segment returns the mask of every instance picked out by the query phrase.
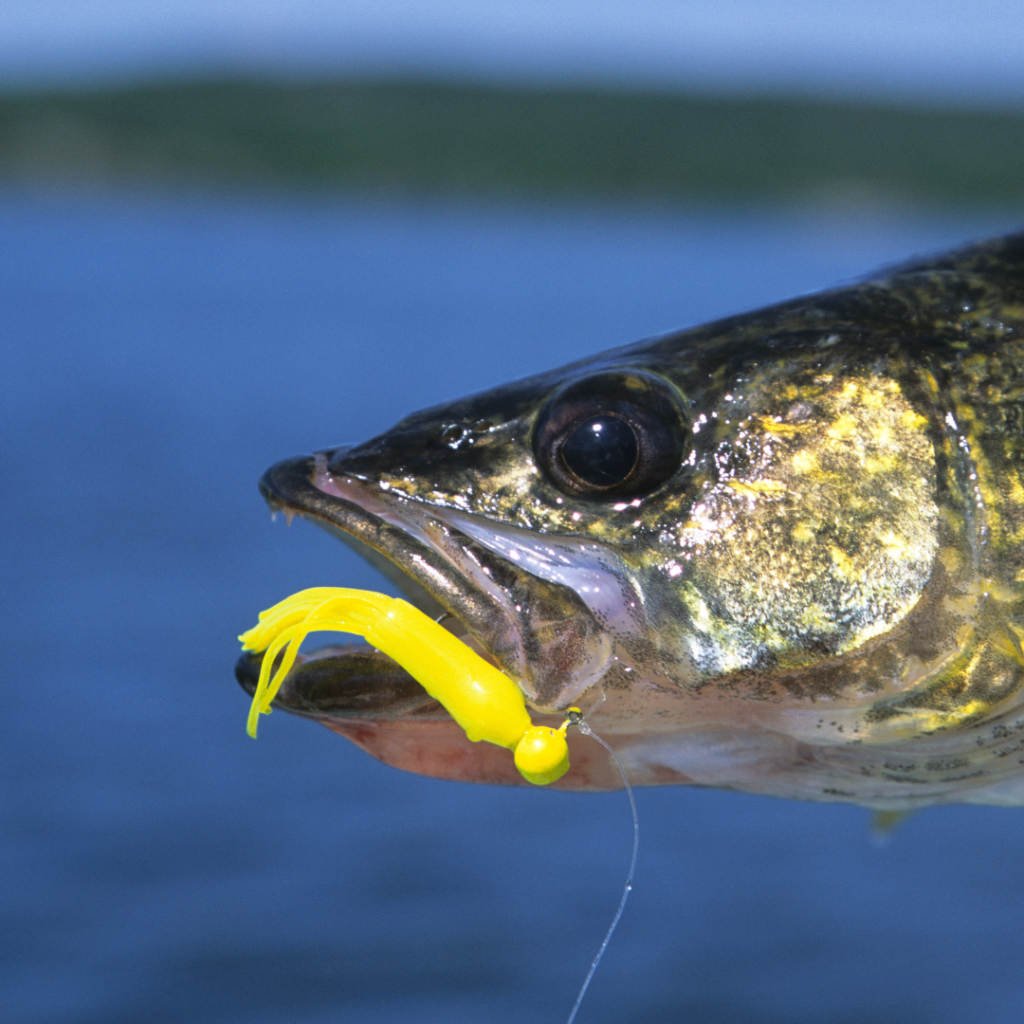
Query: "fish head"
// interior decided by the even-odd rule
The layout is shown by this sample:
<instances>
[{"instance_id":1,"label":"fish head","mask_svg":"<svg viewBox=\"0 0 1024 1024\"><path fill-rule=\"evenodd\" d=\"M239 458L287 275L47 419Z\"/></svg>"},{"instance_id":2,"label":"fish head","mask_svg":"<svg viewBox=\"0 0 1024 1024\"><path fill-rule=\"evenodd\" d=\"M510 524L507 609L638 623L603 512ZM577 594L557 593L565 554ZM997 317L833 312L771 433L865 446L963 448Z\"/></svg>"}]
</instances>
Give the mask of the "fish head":
<instances>
[{"instance_id":1,"label":"fish head","mask_svg":"<svg viewBox=\"0 0 1024 1024\"><path fill-rule=\"evenodd\" d=\"M355 447L327 449L271 467L260 486L270 506L313 519L381 562L415 604L443 620L514 680L537 715L560 715L571 704L593 709L593 727L619 748L634 782L714 785L804 798L852 800L888 808L955 797L965 787L935 771L890 767L907 748L984 721L1021 691L1021 644L1003 606L1017 597L1010 572L993 566L992 508L1007 490L992 478L991 453L976 429L979 395L964 362L1004 345L1009 334L1007 252L1019 254L1019 241L912 266L884 278L643 342L410 416L385 433ZM384 655L346 647L307 657L282 691L277 703L319 719L393 764L445 777L513 782L505 752L466 742L443 711ZM603 789L618 784L608 758L576 741L572 769L560 786ZM251 679L256 659L242 660L239 678Z\"/></svg>"}]
</instances>

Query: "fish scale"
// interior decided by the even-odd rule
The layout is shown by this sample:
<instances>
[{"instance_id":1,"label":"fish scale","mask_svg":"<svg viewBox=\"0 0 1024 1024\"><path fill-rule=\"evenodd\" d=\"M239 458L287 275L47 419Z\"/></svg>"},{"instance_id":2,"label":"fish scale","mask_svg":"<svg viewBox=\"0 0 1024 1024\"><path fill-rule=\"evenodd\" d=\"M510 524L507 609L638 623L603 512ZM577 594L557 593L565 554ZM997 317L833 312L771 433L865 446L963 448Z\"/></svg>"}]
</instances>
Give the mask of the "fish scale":
<instances>
[{"instance_id":1,"label":"fish scale","mask_svg":"<svg viewBox=\"0 0 1024 1024\"><path fill-rule=\"evenodd\" d=\"M411 416L365 444L288 460L269 469L260 486L271 506L313 520L391 564L397 581L425 611L447 613L456 631L514 681L534 715L560 715L571 705L595 706L594 727L617 750L635 784L699 784L815 800L852 801L892 812L940 802L1024 804L1024 479L1024 350L1024 235L1013 235L894 269L877 278L621 348ZM274 703L319 720L389 763L436 776L515 784L516 776L463 736L441 707L395 697L396 666L380 656L378 697L366 657L332 649L297 662ZM603 753L583 752L556 787L582 789L614 788L621 782ZM259 656L245 655L236 674L252 690ZM601 448L602 437L617 439L611 456Z\"/></svg>"}]
</instances>

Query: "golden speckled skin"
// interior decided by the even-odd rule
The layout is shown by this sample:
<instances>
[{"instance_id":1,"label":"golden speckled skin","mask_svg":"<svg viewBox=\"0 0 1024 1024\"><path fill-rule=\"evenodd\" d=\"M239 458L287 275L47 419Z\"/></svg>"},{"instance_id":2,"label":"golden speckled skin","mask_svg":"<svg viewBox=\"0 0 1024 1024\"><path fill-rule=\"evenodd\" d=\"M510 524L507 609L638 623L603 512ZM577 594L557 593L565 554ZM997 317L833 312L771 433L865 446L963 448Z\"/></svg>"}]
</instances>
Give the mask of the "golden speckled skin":
<instances>
[{"instance_id":1,"label":"golden speckled skin","mask_svg":"<svg viewBox=\"0 0 1024 1024\"><path fill-rule=\"evenodd\" d=\"M1024 348L1024 236L1012 236L895 271L890 276L619 349L538 377L409 417L389 432L356 448L274 468L262 484L270 503L316 519L369 545L410 575L518 680L534 706L548 712L606 695L594 725L616 743L638 783L687 782L895 809L951 800L1024 804L1024 604ZM640 498L602 501L565 494L536 467L532 445L534 422L548 395L570 380L609 369L657 374L679 389L693 430L684 464L668 482ZM578 585L575 564L589 567L594 586ZM531 556L548 567L530 570Z\"/></svg>"}]
</instances>

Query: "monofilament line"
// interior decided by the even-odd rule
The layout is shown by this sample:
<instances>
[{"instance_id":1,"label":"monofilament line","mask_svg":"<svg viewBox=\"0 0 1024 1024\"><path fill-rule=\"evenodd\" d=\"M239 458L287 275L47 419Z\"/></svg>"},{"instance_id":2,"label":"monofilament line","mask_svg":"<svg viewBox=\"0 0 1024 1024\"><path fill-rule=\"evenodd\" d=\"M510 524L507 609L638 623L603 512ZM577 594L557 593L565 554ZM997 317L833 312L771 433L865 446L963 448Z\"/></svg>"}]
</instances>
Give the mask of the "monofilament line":
<instances>
[{"instance_id":1,"label":"monofilament line","mask_svg":"<svg viewBox=\"0 0 1024 1024\"><path fill-rule=\"evenodd\" d=\"M612 747L592 730L582 715L573 715L572 724L601 744L613 758L621 774L630 803L633 819L634 833L631 860L627 877L619 904L609 928L591 965L567 1020L567 1024L573 1024L580 1006L598 966L623 913L632 885L637 860L639 841L639 824L637 808L632 788L620 759Z\"/></svg>"}]
</instances>

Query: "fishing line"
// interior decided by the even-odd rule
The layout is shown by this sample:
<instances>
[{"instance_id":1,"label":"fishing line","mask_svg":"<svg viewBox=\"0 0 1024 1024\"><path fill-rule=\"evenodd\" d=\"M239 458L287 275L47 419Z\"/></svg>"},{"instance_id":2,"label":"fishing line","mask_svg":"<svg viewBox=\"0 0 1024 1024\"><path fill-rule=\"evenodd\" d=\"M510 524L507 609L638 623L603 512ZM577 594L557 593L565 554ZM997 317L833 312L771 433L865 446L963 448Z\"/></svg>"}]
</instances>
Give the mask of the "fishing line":
<instances>
[{"instance_id":1,"label":"fishing line","mask_svg":"<svg viewBox=\"0 0 1024 1024\"><path fill-rule=\"evenodd\" d=\"M629 781L622 763L615 751L607 742L593 731L582 712L575 708L569 708L567 715L569 725L578 728L582 733L591 737L603 746L614 760L620 772L631 807L634 831L630 865L620 901L611 923L592 962L567 1020L566 1024L573 1024L585 994L622 915L631 890L637 861L639 841L639 823L637 807L632 787ZM588 714L592 714L594 710L605 698L604 693Z\"/></svg>"},{"instance_id":2,"label":"fishing line","mask_svg":"<svg viewBox=\"0 0 1024 1024\"><path fill-rule=\"evenodd\" d=\"M323 630L356 633L408 671L432 697L439 701L473 742L483 740L513 750L515 766L526 780L539 786L555 782L570 769L566 730L572 726L594 739L609 753L619 770L631 805L634 829L631 861L618 908L580 989L566 1024L573 1024L585 994L622 915L632 886L639 846L639 820L634 794L621 760L611 746L591 729L581 709L569 707L561 727L534 726L526 708L523 692L514 681L441 625L444 617L434 621L408 602L378 593L347 588L307 588L260 613L258 624L238 637L247 652L264 652L248 719L248 733L255 739L260 715L270 713L273 700L295 662L301 644L308 633ZM587 715L606 699L603 693Z\"/></svg>"}]
</instances>

